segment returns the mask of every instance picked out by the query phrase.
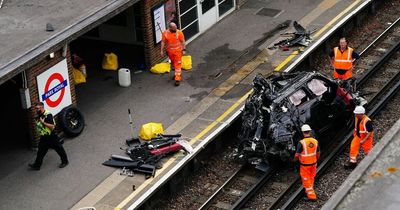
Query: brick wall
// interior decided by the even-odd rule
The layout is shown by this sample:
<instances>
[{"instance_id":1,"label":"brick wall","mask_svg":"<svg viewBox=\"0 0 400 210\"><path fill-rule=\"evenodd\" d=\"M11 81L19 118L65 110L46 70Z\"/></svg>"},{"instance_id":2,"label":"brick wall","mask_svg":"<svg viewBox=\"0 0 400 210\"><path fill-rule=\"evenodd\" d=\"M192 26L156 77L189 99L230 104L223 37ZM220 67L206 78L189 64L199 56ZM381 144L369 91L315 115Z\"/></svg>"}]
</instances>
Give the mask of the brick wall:
<instances>
[{"instance_id":1,"label":"brick wall","mask_svg":"<svg viewBox=\"0 0 400 210\"><path fill-rule=\"evenodd\" d=\"M28 86L30 94L31 104L39 102L39 97L38 92L37 81L36 77L56 64L64 59L67 59L68 68L69 72L69 85L71 92L72 103L76 105L76 100L75 87L73 79L71 59L69 50L68 48L67 55L65 58L62 55L62 48L54 53L55 57L51 59L47 55L47 57L40 61L32 67L26 70ZM30 134L32 141L32 146L37 146L38 141L38 137L35 131L34 122L33 118L36 116L33 109L28 112L28 118Z\"/></svg>"},{"instance_id":2,"label":"brick wall","mask_svg":"<svg viewBox=\"0 0 400 210\"><path fill-rule=\"evenodd\" d=\"M160 53L161 47L161 43L155 44L154 37L153 19L152 14L152 8L166 2L166 0L144 0L140 1L140 2L142 22L142 25L144 29L143 34L145 58L146 62L146 66L148 69L155 64L158 63L164 59L166 57L161 57Z\"/></svg>"}]
</instances>

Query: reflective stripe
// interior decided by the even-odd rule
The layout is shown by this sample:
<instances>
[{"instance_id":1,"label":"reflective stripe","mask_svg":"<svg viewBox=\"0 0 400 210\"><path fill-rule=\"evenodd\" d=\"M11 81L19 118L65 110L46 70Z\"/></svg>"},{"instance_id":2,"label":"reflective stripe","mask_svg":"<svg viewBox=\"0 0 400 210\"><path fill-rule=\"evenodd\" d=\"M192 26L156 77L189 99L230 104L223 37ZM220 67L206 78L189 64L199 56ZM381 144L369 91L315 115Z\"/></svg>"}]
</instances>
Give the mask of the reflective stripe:
<instances>
[{"instance_id":1,"label":"reflective stripe","mask_svg":"<svg viewBox=\"0 0 400 210\"><path fill-rule=\"evenodd\" d=\"M44 125L38 120L36 120L36 129L40 137L41 136L50 135L52 131L51 129ZM47 118L47 114L48 115L51 113L47 110L45 110L45 112L43 114L44 118ZM53 117L53 125L56 125L54 119Z\"/></svg>"},{"instance_id":2,"label":"reflective stripe","mask_svg":"<svg viewBox=\"0 0 400 210\"><path fill-rule=\"evenodd\" d=\"M316 155L316 152L313 153L304 155L302 155L300 156L307 157Z\"/></svg>"},{"instance_id":3,"label":"reflective stripe","mask_svg":"<svg viewBox=\"0 0 400 210\"><path fill-rule=\"evenodd\" d=\"M353 58L352 60L352 55L353 49L349 47L339 55L339 47L335 47L334 50L334 65L335 69L349 70L352 68ZM343 54L343 53L345 53L347 54ZM347 49L347 53L346 52Z\"/></svg>"},{"instance_id":4,"label":"reflective stripe","mask_svg":"<svg viewBox=\"0 0 400 210\"><path fill-rule=\"evenodd\" d=\"M303 147L303 150L305 154L303 155L302 153L301 156L306 156L308 153L307 147L304 140L302 140L300 141Z\"/></svg>"},{"instance_id":5,"label":"reflective stripe","mask_svg":"<svg viewBox=\"0 0 400 210\"><path fill-rule=\"evenodd\" d=\"M334 61L339 62L352 62L352 60L347 60L337 59Z\"/></svg>"}]
</instances>

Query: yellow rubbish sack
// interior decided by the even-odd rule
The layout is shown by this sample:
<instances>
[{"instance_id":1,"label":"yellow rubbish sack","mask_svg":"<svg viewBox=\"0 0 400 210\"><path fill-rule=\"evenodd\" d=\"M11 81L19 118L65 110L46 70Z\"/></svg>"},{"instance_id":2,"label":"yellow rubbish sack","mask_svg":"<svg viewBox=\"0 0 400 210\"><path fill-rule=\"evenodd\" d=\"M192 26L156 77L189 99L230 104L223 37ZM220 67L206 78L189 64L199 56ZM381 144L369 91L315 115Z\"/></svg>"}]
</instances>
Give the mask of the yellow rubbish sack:
<instances>
[{"instance_id":1,"label":"yellow rubbish sack","mask_svg":"<svg viewBox=\"0 0 400 210\"><path fill-rule=\"evenodd\" d=\"M116 71L118 68L118 58L116 54L112 53L105 53L103 59L102 64L102 68L105 70L109 70Z\"/></svg>"},{"instance_id":2,"label":"yellow rubbish sack","mask_svg":"<svg viewBox=\"0 0 400 210\"><path fill-rule=\"evenodd\" d=\"M193 69L192 68L192 57L189 55L184 55L186 56L182 56L182 69L187 70Z\"/></svg>"},{"instance_id":3,"label":"yellow rubbish sack","mask_svg":"<svg viewBox=\"0 0 400 210\"><path fill-rule=\"evenodd\" d=\"M157 123L152 122L142 125L139 133L139 137L144 140L149 140L156 137L158 133L159 134L164 134L164 130L162 125L161 123Z\"/></svg>"},{"instance_id":4,"label":"yellow rubbish sack","mask_svg":"<svg viewBox=\"0 0 400 210\"><path fill-rule=\"evenodd\" d=\"M80 70L73 68L72 70L74 82L77 86L77 84L86 83L86 79L84 75Z\"/></svg>"},{"instance_id":5,"label":"yellow rubbish sack","mask_svg":"<svg viewBox=\"0 0 400 210\"><path fill-rule=\"evenodd\" d=\"M158 74L169 73L171 69L171 67L170 63L160 63L155 65L149 70L153 73Z\"/></svg>"}]
</instances>

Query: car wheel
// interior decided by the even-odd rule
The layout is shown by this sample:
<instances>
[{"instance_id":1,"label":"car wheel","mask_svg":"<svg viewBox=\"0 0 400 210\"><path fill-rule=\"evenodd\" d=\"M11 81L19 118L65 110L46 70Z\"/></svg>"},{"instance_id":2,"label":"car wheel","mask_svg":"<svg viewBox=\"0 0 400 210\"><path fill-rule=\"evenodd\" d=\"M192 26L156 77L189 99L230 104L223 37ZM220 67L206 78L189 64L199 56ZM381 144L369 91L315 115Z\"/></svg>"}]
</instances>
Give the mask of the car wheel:
<instances>
[{"instance_id":1,"label":"car wheel","mask_svg":"<svg viewBox=\"0 0 400 210\"><path fill-rule=\"evenodd\" d=\"M60 125L65 134L70 137L75 137L77 136L83 131L85 124L84 118L81 112L75 107L69 106L70 107L66 107L60 112L59 117Z\"/></svg>"}]
</instances>

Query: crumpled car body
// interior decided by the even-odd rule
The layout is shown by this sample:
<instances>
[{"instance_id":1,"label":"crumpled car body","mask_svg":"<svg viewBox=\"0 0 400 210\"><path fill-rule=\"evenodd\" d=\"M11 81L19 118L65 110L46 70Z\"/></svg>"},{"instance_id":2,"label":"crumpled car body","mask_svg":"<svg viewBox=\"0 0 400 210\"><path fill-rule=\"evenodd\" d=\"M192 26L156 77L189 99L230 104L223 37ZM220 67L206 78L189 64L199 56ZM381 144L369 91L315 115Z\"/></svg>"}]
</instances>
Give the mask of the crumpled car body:
<instances>
[{"instance_id":1,"label":"crumpled car body","mask_svg":"<svg viewBox=\"0 0 400 210\"><path fill-rule=\"evenodd\" d=\"M345 82L341 82L328 78L321 74L313 72L300 72L296 73L273 75L267 78L257 74L253 82L253 92L247 99L242 115L242 124L238 135L239 141L238 151L239 157L243 158L254 164L279 160L285 162L290 160L294 155L298 143L303 137L300 129L303 124L309 124L313 130L313 135L319 140L322 150L334 140L334 136L345 126L353 126L354 117L352 112L355 105L367 103L360 97L351 91L352 87Z\"/></svg>"}]
</instances>

